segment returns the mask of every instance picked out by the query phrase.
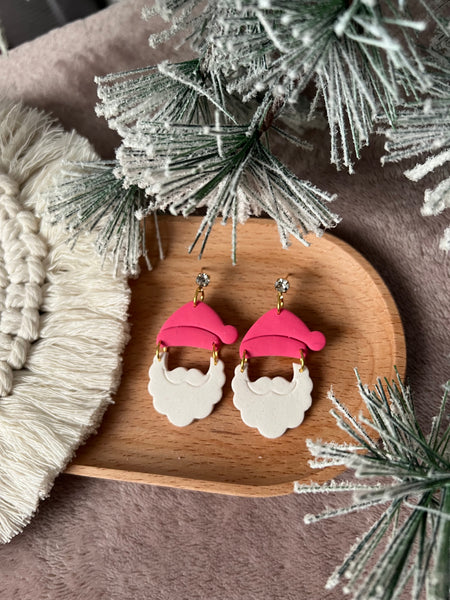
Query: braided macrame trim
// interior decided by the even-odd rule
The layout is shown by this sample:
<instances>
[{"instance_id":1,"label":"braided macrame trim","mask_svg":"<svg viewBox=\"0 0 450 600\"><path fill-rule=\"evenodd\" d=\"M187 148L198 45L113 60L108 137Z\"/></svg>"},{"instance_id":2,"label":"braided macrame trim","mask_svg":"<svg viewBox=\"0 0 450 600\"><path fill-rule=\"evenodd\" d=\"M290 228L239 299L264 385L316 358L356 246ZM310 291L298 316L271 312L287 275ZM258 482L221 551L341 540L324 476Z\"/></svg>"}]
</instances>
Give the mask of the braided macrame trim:
<instances>
[{"instance_id":1,"label":"braided macrame trim","mask_svg":"<svg viewBox=\"0 0 450 600\"><path fill-rule=\"evenodd\" d=\"M39 500L47 496L55 478L72 458L76 449L96 428L119 382L121 365L121 353L127 340L127 317L129 289L123 277L114 278L112 264L102 267L93 248L95 233L81 238L73 250L66 244L66 234L61 226L50 225L45 215L44 195L51 188L63 161L89 161L97 158L86 140L75 134L66 133L47 116L33 109L0 100L0 541L7 542L27 524L37 507Z\"/></svg>"},{"instance_id":2,"label":"braided macrame trim","mask_svg":"<svg viewBox=\"0 0 450 600\"><path fill-rule=\"evenodd\" d=\"M42 261L47 255L47 248L45 242L38 234L39 222L31 211L23 209L18 198L20 190L18 184L6 174L0 172L0 396L6 396L11 392L13 381L13 369L19 370L24 366L30 345L39 336L39 311L42 300L42 292L41 287L45 278L45 269Z\"/></svg>"}]
</instances>

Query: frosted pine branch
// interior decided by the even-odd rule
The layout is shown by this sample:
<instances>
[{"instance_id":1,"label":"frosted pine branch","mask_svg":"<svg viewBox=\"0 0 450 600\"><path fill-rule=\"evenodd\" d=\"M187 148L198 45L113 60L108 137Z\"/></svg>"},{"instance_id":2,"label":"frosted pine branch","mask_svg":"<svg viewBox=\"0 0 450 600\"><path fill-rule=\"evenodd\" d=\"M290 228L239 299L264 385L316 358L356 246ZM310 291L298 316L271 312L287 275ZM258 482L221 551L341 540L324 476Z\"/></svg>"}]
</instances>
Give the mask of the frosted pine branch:
<instances>
[{"instance_id":1,"label":"frosted pine branch","mask_svg":"<svg viewBox=\"0 0 450 600\"><path fill-rule=\"evenodd\" d=\"M337 482L333 480L321 485L313 483L309 484L300 484L299 482L295 482L294 487L294 491L299 494L306 493L324 493L327 491L331 493L338 492L352 492L373 490L378 490L381 484L376 484L375 486L367 484L356 483L352 481Z\"/></svg>"},{"instance_id":2,"label":"frosted pine branch","mask_svg":"<svg viewBox=\"0 0 450 600\"><path fill-rule=\"evenodd\" d=\"M201 27L200 17L194 15L195 9L201 4L201 0L157 0L152 8L146 7L142 10L142 15L144 19L149 20L156 15L162 17L165 21L170 22L170 27L157 34L152 34L149 38L149 45L153 48L169 39L178 33L179 31L188 27L195 29L197 24ZM204 10L208 11L208 5L206 4Z\"/></svg>"},{"instance_id":3,"label":"frosted pine branch","mask_svg":"<svg viewBox=\"0 0 450 600\"><path fill-rule=\"evenodd\" d=\"M311 0L304 4L295 1L219 0L201 3L197 0L158 0L153 7L144 11L147 19L159 14L168 24L166 31L150 37L152 47L183 30L197 58L174 65L164 61L157 66L104 76L97 79L100 102L95 109L125 140L118 154L121 164L118 174L129 185L136 185L154 196L152 207L186 215L205 206L206 214L192 248L203 235L200 257L216 218L221 215L223 223L232 220L233 262L236 256L237 223L264 212L276 220L283 246L287 246L290 234L302 241L309 230L317 234L339 220L323 205L333 197L291 174L261 143L261 135L272 127L292 143L307 147L303 140L278 128L274 121L294 104L309 83L314 83L317 91L308 117L312 122L322 99L330 130L332 163L353 173L354 163L373 132L375 115L381 111L389 123L395 123L397 104L405 93L418 94L428 89L435 94L445 91L447 68L444 60L434 67L431 54L418 52L415 35L424 29L424 23L408 16L406 5L380 1ZM439 188L428 191L429 206L441 206L446 197ZM245 126L248 145L230 126ZM338 424L346 428L345 419Z\"/></svg>"},{"instance_id":4,"label":"frosted pine branch","mask_svg":"<svg viewBox=\"0 0 450 600\"><path fill-rule=\"evenodd\" d=\"M238 92L245 100L255 96L262 90L271 90L294 101L311 80L317 86L317 98L323 97L330 127L332 146L331 161L339 168L345 167L353 171L353 156L359 157L361 148L367 145L369 136L373 129L375 112L382 110L391 123L395 115L395 105L402 96L402 88L424 91L433 84L419 55L414 49L413 36L425 27L424 22L408 19L389 2L366 2L356 0L349 4L343 0L301 2L272 0L263 4L250 0L238 3L239 10L225 16L218 12L217 18L222 28L221 35L209 38L216 60L211 67L218 71L224 65L240 65L241 71L233 73L228 67L229 90Z\"/></svg>"},{"instance_id":5,"label":"frosted pine branch","mask_svg":"<svg viewBox=\"0 0 450 600\"><path fill-rule=\"evenodd\" d=\"M353 157L359 158L361 149L368 143L369 135L373 131L375 114L381 110L392 124L395 117L395 107L406 90L415 94L429 89L434 83L416 47L415 34L425 29L425 22L407 18L404 9L386 1L372 2L355 0L349 4L344 0L312 0L302 3L291 0L260 2L253 0L218 0L206 3L199 10L197 1L160 2L154 12L172 18L172 28L157 39L152 37L152 44L162 41L179 29L184 19L188 38L199 59L203 72L226 77L229 92L237 92L246 102L264 90L294 101L310 82L314 81L317 88L317 98L323 97L329 123L332 145L331 161L339 168L353 169Z\"/></svg>"},{"instance_id":6,"label":"frosted pine branch","mask_svg":"<svg viewBox=\"0 0 450 600\"><path fill-rule=\"evenodd\" d=\"M134 126L139 119L152 119L166 123L181 122L186 124L211 122L213 117L213 109L222 111L232 122L235 118L227 111L224 105L225 98L219 94L221 87L214 78L208 80L201 74L199 60L196 59L173 65L163 61L160 65L118 73L96 78L98 86L97 92L101 101L96 107L96 115L105 117L110 127L118 131L121 136L125 136L134 130Z\"/></svg>"},{"instance_id":7,"label":"frosted pine branch","mask_svg":"<svg viewBox=\"0 0 450 600\"><path fill-rule=\"evenodd\" d=\"M125 137L124 146L119 149L118 156L127 184L138 185L154 196L153 208L168 209L175 214L189 215L198 208L205 206L207 211L190 251L203 234L204 238L200 251L201 256L216 218L221 215L223 224L232 221L233 239L232 257L236 260L236 225L243 222L251 215L267 214L277 222L282 242L286 246L288 235L292 236L306 244L305 236L309 231L321 236L322 228L334 226L339 219L326 206L333 196L298 178L281 164L261 142L258 129L249 135L248 126L223 125L219 126L175 125L168 127L161 123L141 121L136 128L137 133Z\"/></svg>"},{"instance_id":8,"label":"frosted pine branch","mask_svg":"<svg viewBox=\"0 0 450 600\"><path fill-rule=\"evenodd\" d=\"M382 158L383 163L419 157L423 159L414 167L405 171L405 175L413 181L418 181L434 170L440 170L445 178L433 188L425 190L424 203L421 214L428 215L438 215L450 206L450 179L447 166L450 161L450 85L448 92L439 97L428 100L425 105L415 104L405 106L399 114L395 127L384 131L387 139L385 147L388 154ZM441 242L443 248L449 250L450 244L446 243L447 238L445 234Z\"/></svg>"},{"instance_id":9,"label":"frosted pine branch","mask_svg":"<svg viewBox=\"0 0 450 600\"><path fill-rule=\"evenodd\" d=\"M5 31L2 23L0 20L0 54L6 56L8 53L8 43Z\"/></svg>"},{"instance_id":10,"label":"frosted pine branch","mask_svg":"<svg viewBox=\"0 0 450 600\"><path fill-rule=\"evenodd\" d=\"M190 251L203 236L200 257L217 218L232 222L232 257L236 261L237 225L252 215L267 214L277 222L282 246L287 247L291 235L304 243L308 231L317 235L340 220L326 206L334 197L290 172L265 146L272 129L299 147L309 147L302 138L279 128L278 117L289 116L294 106L300 104L307 86L317 89L308 116L312 124L323 103L331 135L331 162L352 172L363 147L369 143L377 114L382 113L389 126L397 125L397 107L407 94L417 99L426 91L433 99L424 103L424 114L430 116L449 93L449 59L443 57L449 24L421 0L437 26L436 42L426 52L418 45L416 37L426 25L409 14L407 1L371 0L309 0L305 3L294 0L158 0L143 12L147 19L159 14L167 23L167 29L148 38L152 47L177 34L180 44L188 42L197 57L174 65L164 61L156 65L97 78L99 101L96 110L125 140L118 152L120 167L111 171L117 176L120 188L143 189L148 195L146 210L169 210L175 214L188 215L200 208L207 211ZM427 191L424 211L437 213L449 204L447 182ZM449 149L434 146L435 154L409 173L414 178L421 177L439 164L445 169ZM342 413L336 421L347 432L353 428ZM120 228L112 228L111 239L118 234L117 247L121 246ZM411 152L411 148L398 150L397 159ZM422 136L412 141L422 148L426 147ZM361 445L364 435L358 430L356 443ZM448 232L441 244L450 246ZM122 223L121 216L116 212L116 223ZM408 135L415 137L408 125ZM123 208L116 202L117 212Z\"/></svg>"},{"instance_id":11,"label":"frosted pine branch","mask_svg":"<svg viewBox=\"0 0 450 600\"><path fill-rule=\"evenodd\" d=\"M424 29L425 23L405 19L395 7L387 2L368 2L356 0L350 4L342 0L327 1L313 0L306 3L272 0L263 6L252 0L239 1L240 11L221 18L228 45L221 39L221 47L226 46L234 63L249 66L248 89L252 85L270 87L281 85L288 79L297 81L297 85L301 90L313 77L316 70L334 45L342 40L351 41L358 56L372 64L375 75L389 80L389 86L396 90L395 80L388 75L388 69L383 70L378 49L382 49L386 62L409 79L413 78L420 87L424 86L423 67L418 56L412 55L404 40L410 38L410 32ZM259 70L255 60L263 51L267 68ZM244 37L239 44L233 46L233 41L240 33ZM243 44L244 38L250 51L244 56Z\"/></svg>"},{"instance_id":12,"label":"frosted pine branch","mask_svg":"<svg viewBox=\"0 0 450 600\"><path fill-rule=\"evenodd\" d=\"M383 158L383 162L394 162L419 156L430 152L435 153L450 149L450 96L449 97L431 99L424 105L417 103L405 106L400 113L393 128L384 131L387 138L385 148L389 154Z\"/></svg>"},{"instance_id":13,"label":"frosted pine branch","mask_svg":"<svg viewBox=\"0 0 450 600\"><path fill-rule=\"evenodd\" d=\"M347 429L353 440L363 440L365 451L361 453L361 446L308 441L308 447L315 457L319 457L325 467L339 461L361 478L377 477L376 484L350 482L303 485L295 484L294 489L297 493L314 493L353 492L353 499L349 505L335 509L330 508L318 515L304 515L305 522L312 523L321 519L339 516L380 504L389 505L366 534L357 541L327 583L327 588L335 587L344 577L348 580L343 590L357 600L400 598L407 583L413 581L411 597L418 600L426 585L429 600L446 600L450 589L449 553L450 533L450 429L447 400L450 381L446 386L438 415L434 418L430 434L425 436L415 418L411 394L398 376L397 381L382 384L380 380L372 392L358 380L359 391L370 417L353 418L331 393L331 397L337 409L334 416L347 424ZM372 448L363 432L368 428L379 434L380 442Z\"/></svg>"},{"instance_id":14,"label":"frosted pine branch","mask_svg":"<svg viewBox=\"0 0 450 600\"><path fill-rule=\"evenodd\" d=\"M143 256L149 269L151 268L145 243L145 217L148 213L149 202L142 190L135 186L124 187L123 180L117 178L114 172L117 168L116 161L99 161L88 163L69 163L63 171L54 189L49 192L47 200L48 211L54 222L63 222L70 233L69 240L74 244L83 232L97 230L96 249L103 259L110 255L115 263L115 268L127 274L136 275L139 271L139 257Z\"/></svg>"}]
</instances>

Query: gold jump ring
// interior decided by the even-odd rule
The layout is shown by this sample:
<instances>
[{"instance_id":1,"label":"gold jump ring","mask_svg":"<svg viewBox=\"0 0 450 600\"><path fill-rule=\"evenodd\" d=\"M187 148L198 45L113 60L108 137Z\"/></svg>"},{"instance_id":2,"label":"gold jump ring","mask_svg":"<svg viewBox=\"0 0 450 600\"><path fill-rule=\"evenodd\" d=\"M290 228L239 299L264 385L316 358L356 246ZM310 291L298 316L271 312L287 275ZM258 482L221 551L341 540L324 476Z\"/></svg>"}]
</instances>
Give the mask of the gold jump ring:
<instances>
[{"instance_id":1,"label":"gold jump ring","mask_svg":"<svg viewBox=\"0 0 450 600\"><path fill-rule=\"evenodd\" d=\"M156 347L156 351L155 354L159 362L160 360L161 362L161 342L159 341ZM162 349L162 353L167 352L167 347L163 346Z\"/></svg>"},{"instance_id":2,"label":"gold jump ring","mask_svg":"<svg viewBox=\"0 0 450 600\"><path fill-rule=\"evenodd\" d=\"M240 368L241 373L245 372L244 371L245 365L248 361L248 360L246 356L246 352L244 349L243 354Z\"/></svg>"},{"instance_id":3,"label":"gold jump ring","mask_svg":"<svg viewBox=\"0 0 450 600\"><path fill-rule=\"evenodd\" d=\"M212 355L214 360L214 365L217 365L219 358L218 350L215 343L213 341L212 347L213 347L212 351Z\"/></svg>"},{"instance_id":4,"label":"gold jump ring","mask_svg":"<svg viewBox=\"0 0 450 600\"><path fill-rule=\"evenodd\" d=\"M305 366L305 361L304 354L302 349L300 349L300 367L299 371L301 374L304 370Z\"/></svg>"},{"instance_id":5,"label":"gold jump ring","mask_svg":"<svg viewBox=\"0 0 450 600\"><path fill-rule=\"evenodd\" d=\"M277 303L277 314L280 314L284 306L284 299L282 294L280 293L282 292L278 292Z\"/></svg>"},{"instance_id":6,"label":"gold jump ring","mask_svg":"<svg viewBox=\"0 0 450 600\"><path fill-rule=\"evenodd\" d=\"M196 305L197 307L198 301L203 302L204 298L204 292L202 287L198 287L195 292L193 302L195 307Z\"/></svg>"}]
</instances>

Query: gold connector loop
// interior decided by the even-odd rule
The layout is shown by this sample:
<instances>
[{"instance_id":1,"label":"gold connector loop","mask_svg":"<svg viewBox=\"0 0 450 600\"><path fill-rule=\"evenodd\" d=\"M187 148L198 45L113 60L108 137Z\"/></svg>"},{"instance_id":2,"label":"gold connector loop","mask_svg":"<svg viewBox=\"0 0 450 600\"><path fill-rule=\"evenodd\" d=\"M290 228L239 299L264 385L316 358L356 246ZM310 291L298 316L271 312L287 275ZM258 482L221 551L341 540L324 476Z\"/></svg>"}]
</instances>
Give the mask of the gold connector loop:
<instances>
[{"instance_id":1,"label":"gold connector loop","mask_svg":"<svg viewBox=\"0 0 450 600\"><path fill-rule=\"evenodd\" d=\"M280 314L284 306L284 300L283 296L281 292L278 292L277 303L277 314Z\"/></svg>"},{"instance_id":2,"label":"gold connector loop","mask_svg":"<svg viewBox=\"0 0 450 600\"><path fill-rule=\"evenodd\" d=\"M246 356L246 351L244 350L241 362L240 369L241 373L243 373L245 368L245 366L248 362L248 360Z\"/></svg>"},{"instance_id":3,"label":"gold connector loop","mask_svg":"<svg viewBox=\"0 0 450 600\"><path fill-rule=\"evenodd\" d=\"M304 370L305 366L305 361L304 354L302 349L300 349L300 367L299 371L301 374Z\"/></svg>"},{"instance_id":4,"label":"gold connector loop","mask_svg":"<svg viewBox=\"0 0 450 600\"><path fill-rule=\"evenodd\" d=\"M212 348L212 354L214 361L214 365L217 365L219 359L219 355L218 350L215 343L213 341Z\"/></svg>"},{"instance_id":5,"label":"gold connector loop","mask_svg":"<svg viewBox=\"0 0 450 600\"><path fill-rule=\"evenodd\" d=\"M193 300L194 306L197 306L198 302L203 302L204 298L204 293L203 288L199 286L196 290L194 296Z\"/></svg>"},{"instance_id":6,"label":"gold connector loop","mask_svg":"<svg viewBox=\"0 0 450 600\"><path fill-rule=\"evenodd\" d=\"M164 346L161 350L161 342L158 342L157 347L156 345L156 350L155 354L159 362L161 359L162 353L166 352L167 352L168 348ZM162 349L162 352L161 351Z\"/></svg>"}]
</instances>

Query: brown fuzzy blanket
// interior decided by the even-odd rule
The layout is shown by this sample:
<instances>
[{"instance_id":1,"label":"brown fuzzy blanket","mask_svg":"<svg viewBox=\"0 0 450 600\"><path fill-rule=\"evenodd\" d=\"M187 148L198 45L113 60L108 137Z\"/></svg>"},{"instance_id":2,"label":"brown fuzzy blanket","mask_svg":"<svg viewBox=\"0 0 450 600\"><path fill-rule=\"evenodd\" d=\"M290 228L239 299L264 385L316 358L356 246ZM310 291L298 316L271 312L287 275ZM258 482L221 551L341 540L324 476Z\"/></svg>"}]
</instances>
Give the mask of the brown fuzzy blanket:
<instances>
[{"instance_id":1,"label":"brown fuzzy blanket","mask_svg":"<svg viewBox=\"0 0 450 600\"><path fill-rule=\"evenodd\" d=\"M367 530L377 511L368 511L306 527L302 516L323 510L329 499L321 496L290 496L261 499L240 498L62 475L30 525L8 545L0 547L0 600L100 600L264 600L336 600L343 597L342 587L326 592L325 581L359 534ZM328 163L326 136L314 155L300 155L294 150L286 159L297 173L340 196L332 208L344 218L334 232L359 250L377 268L392 292L404 322L408 355L408 379L415 391L417 413L426 429L441 397L441 386L448 377L449 261L437 248L449 215L423 218L419 213L427 183L414 185L401 174L406 165L381 167L382 138L365 150L354 175L336 172ZM0 94L52 112L68 130L74 128L89 139L103 157L111 156L117 140L104 121L95 117L96 89L93 76L160 61L167 48L150 49L146 41L151 26L140 19L141 0L120 3L85 20L78 21L12 51L9 58L0 58Z\"/></svg>"}]
</instances>

